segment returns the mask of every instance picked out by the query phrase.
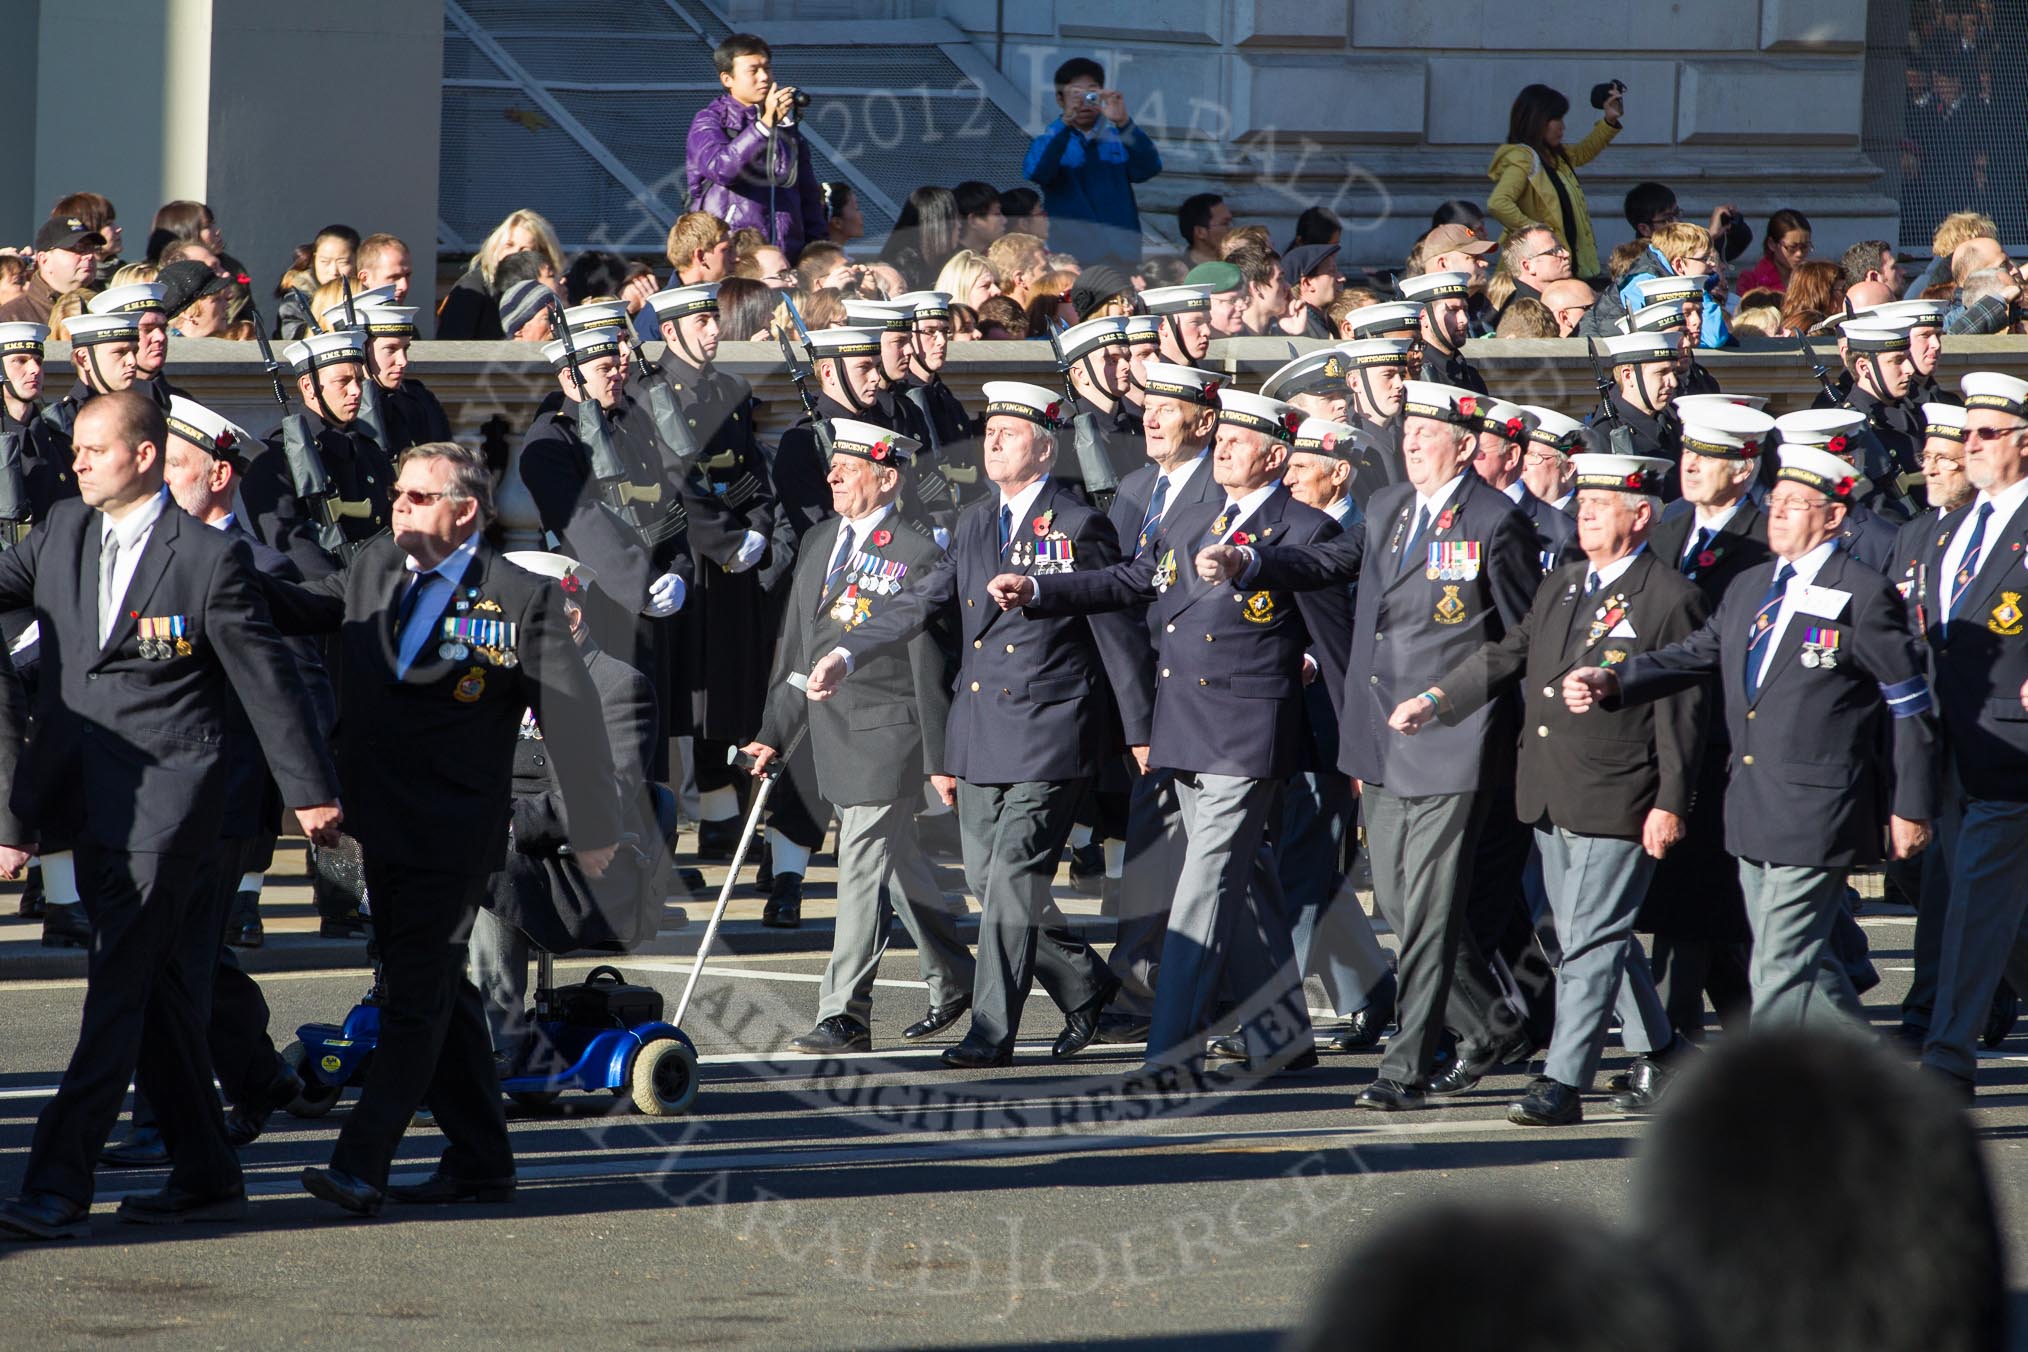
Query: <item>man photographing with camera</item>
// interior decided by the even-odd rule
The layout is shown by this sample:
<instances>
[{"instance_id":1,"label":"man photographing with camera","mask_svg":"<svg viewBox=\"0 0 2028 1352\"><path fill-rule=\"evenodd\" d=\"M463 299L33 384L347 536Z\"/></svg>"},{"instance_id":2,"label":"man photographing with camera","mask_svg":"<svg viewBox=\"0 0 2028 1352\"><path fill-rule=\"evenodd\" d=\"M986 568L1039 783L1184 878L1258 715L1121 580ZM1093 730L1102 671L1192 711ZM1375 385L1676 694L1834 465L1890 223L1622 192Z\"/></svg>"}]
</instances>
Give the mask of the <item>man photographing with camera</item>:
<instances>
[{"instance_id":1,"label":"man photographing with camera","mask_svg":"<svg viewBox=\"0 0 2028 1352\"><path fill-rule=\"evenodd\" d=\"M794 127L810 96L793 87L774 82L770 45L755 35L734 33L712 52L718 79L727 92L704 107L693 120L686 141L686 185L690 209L716 215L732 229L757 228L787 257L794 258L806 242L828 237L820 185L807 144Z\"/></svg>"},{"instance_id":2,"label":"man photographing with camera","mask_svg":"<svg viewBox=\"0 0 2028 1352\"><path fill-rule=\"evenodd\" d=\"M1041 189L1051 226L1051 247L1069 252L1087 265L1106 259L1118 260L1130 267L1140 260L1140 226L1133 184L1146 182L1162 170L1161 158L1151 138L1130 119L1122 92L1106 87L1103 66L1080 56L1064 62L1052 77L1060 114L1030 143L1022 174Z\"/></svg>"}]
</instances>

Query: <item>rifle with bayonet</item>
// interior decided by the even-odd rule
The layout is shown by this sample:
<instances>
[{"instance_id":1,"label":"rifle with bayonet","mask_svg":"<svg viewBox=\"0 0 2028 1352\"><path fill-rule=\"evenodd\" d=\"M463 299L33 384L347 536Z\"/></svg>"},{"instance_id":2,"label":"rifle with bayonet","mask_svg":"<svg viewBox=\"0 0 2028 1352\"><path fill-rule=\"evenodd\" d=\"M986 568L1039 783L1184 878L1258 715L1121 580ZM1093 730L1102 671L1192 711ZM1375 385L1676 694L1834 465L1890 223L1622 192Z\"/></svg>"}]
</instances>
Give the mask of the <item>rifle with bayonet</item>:
<instances>
[{"instance_id":1,"label":"rifle with bayonet","mask_svg":"<svg viewBox=\"0 0 2028 1352\"><path fill-rule=\"evenodd\" d=\"M30 415L9 431L5 400L0 398L0 551L18 544L30 528L32 506L26 488L23 449L28 446L36 416L32 402L24 398L20 401L29 407ZM12 382L8 381L7 393L16 394ZM0 380L7 380L3 373Z\"/></svg>"},{"instance_id":2,"label":"rifle with bayonet","mask_svg":"<svg viewBox=\"0 0 2028 1352\"><path fill-rule=\"evenodd\" d=\"M1609 451L1614 454L1627 455L1635 454L1631 431L1619 416L1613 398L1616 387L1611 374L1611 367L1601 359L1596 338L1587 337L1587 346L1594 370L1596 387L1599 395L1599 406L1593 421L1606 426Z\"/></svg>"},{"instance_id":3,"label":"rifle with bayonet","mask_svg":"<svg viewBox=\"0 0 2028 1352\"><path fill-rule=\"evenodd\" d=\"M814 372L815 348L792 297L783 291L782 298L793 325L810 355L811 365L806 367L798 362L786 332L780 332L778 336L787 371L798 393L813 430L823 462L828 466L833 450L833 440L826 422L819 413L817 403L807 383Z\"/></svg>"},{"instance_id":4,"label":"rifle with bayonet","mask_svg":"<svg viewBox=\"0 0 2028 1352\"><path fill-rule=\"evenodd\" d=\"M634 481L632 473L619 454L605 411L590 391L561 303L552 298L548 303L554 329L564 349L566 364L578 393L573 419L580 442L587 448L591 476L600 495L625 522L646 536L658 515L649 509L661 503L662 484L641 485Z\"/></svg>"},{"instance_id":5,"label":"rifle with bayonet","mask_svg":"<svg viewBox=\"0 0 2028 1352\"><path fill-rule=\"evenodd\" d=\"M249 313L265 370L281 411L282 451L292 488L306 512L314 518L317 544L334 557L344 559L350 551L340 520L348 515L371 519L371 504L344 502L331 483L306 414L293 410L263 319L249 289L248 296Z\"/></svg>"},{"instance_id":6,"label":"rifle with bayonet","mask_svg":"<svg viewBox=\"0 0 2028 1352\"><path fill-rule=\"evenodd\" d=\"M1108 512L1120 482L1111 463L1095 413L1081 409L1070 373L1070 365L1060 344L1059 332L1061 323L1046 330L1063 384L1067 408L1077 410L1070 419L1073 450L1087 498L1099 512Z\"/></svg>"}]
</instances>

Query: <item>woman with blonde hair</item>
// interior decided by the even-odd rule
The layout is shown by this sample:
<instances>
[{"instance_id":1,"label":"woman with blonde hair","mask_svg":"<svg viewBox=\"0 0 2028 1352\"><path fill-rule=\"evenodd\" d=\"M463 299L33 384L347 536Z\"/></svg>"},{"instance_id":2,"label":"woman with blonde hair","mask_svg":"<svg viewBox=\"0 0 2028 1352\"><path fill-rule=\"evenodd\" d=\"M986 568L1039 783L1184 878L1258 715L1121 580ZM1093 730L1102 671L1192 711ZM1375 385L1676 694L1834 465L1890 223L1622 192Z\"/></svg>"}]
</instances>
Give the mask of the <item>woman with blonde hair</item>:
<instances>
[{"instance_id":1,"label":"woman with blonde hair","mask_svg":"<svg viewBox=\"0 0 2028 1352\"><path fill-rule=\"evenodd\" d=\"M971 250L958 250L944 265L931 289L949 294L953 301L976 309L989 299L1000 294L999 280L985 257Z\"/></svg>"},{"instance_id":2,"label":"woman with blonde hair","mask_svg":"<svg viewBox=\"0 0 2028 1352\"><path fill-rule=\"evenodd\" d=\"M508 255L526 250L542 253L558 276L564 275L567 267L555 232L544 217L530 209L512 211L483 241L469 267L447 294L437 313L437 338L441 340L497 340L504 337L499 320L498 299L494 289L494 268Z\"/></svg>"}]
</instances>

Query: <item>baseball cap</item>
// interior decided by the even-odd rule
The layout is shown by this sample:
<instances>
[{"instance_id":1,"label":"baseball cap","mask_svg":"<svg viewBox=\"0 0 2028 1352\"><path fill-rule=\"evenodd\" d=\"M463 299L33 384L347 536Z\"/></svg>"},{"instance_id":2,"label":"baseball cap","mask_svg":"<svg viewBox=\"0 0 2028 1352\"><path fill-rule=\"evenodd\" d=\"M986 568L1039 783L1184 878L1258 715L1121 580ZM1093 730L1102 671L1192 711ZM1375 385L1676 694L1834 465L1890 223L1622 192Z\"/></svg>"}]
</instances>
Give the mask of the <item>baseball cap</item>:
<instances>
[{"instance_id":1,"label":"baseball cap","mask_svg":"<svg viewBox=\"0 0 2028 1352\"><path fill-rule=\"evenodd\" d=\"M1463 225L1447 224L1435 228L1424 239L1423 258L1432 259L1449 252L1462 252L1477 255L1493 252L1498 246L1492 241L1482 237Z\"/></svg>"},{"instance_id":2,"label":"baseball cap","mask_svg":"<svg viewBox=\"0 0 2028 1352\"><path fill-rule=\"evenodd\" d=\"M75 252L85 252L103 247L106 242L103 234L88 228L80 218L72 216L62 217L51 216L38 228L33 246L37 252L60 250Z\"/></svg>"}]
</instances>

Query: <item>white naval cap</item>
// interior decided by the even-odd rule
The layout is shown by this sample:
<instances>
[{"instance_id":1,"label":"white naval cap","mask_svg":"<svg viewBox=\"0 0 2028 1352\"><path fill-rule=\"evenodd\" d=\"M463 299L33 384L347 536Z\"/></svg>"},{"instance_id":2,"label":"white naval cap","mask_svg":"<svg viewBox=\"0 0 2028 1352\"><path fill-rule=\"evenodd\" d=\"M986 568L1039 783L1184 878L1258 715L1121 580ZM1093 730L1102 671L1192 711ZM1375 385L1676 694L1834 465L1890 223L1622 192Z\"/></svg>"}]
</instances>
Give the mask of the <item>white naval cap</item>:
<instances>
[{"instance_id":1,"label":"white naval cap","mask_svg":"<svg viewBox=\"0 0 2028 1352\"><path fill-rule=\"evenodd\" d=\"M253 438L242 427L208 407L182 395L172 395L164 418L170 432L219 459L229 460L236 466L243 466L248 458L247 448L255 444Z\"/></svg>"},{"instance_id":2,"label":"white naval cap","mask_svg":"<svg viewBox=\"0 0 2028 1352\"><path fill-rule=\"evenodd\" d=\"M1353 310L1346 316L1345 321L1353 340L1368 340L1391 334L1416 332L1425 306L1421 300L1383 302Z\"/></svg>"},{"instance_id":3,"label":"white naval cap","mask_svg":"<svg viewBox=\"0 0 2028 1352\"><path fill-rule=\"evenodd\" d=\"M1170 363L1151 361L1144 363L1141 385L1145 393L1152 396L1170 398L1208 408L1218 408L1218 394L1224 383L1224 377L1217 373Z\"/></svg>"},{"instance_id":4,"label":"white naval cap","mask_svg":"<svg viewBox=\"0 0 2028 1352\"><path fill-rule=\"evenodd\" d=\"M1624 316L1619 324L1623 334L1669 332L1683 330L1687 324L1684 307L1672 299L1645 305Z\"/></svg>"},{"instance_id":5,"label":"white naval cap","mask_svg":"<svg viewBox=\"0 0 2028 1352\"><path fill-rule=\"evenodd\" d=\"M1235 389L1221 389L1218 394L1218 422L1263 434L1286 444L1291 443L1305 415L1279 399Z\"/></svg>"},{"instance_id":6,"label":"white naval cap","mask_svg":"<svg viewBox=\"0 0 2028 1352\"><path fill-rule=\"evenodd\" d=\"M1537 406L1524 406L1525 410L1535 416L1535 423L1529 430L1529 441L1567 455L1583 441L1584 423L1558 410Z\"/></svg>"},{"instance_id":7,"label":"white naval cap","mask_svg":"<svg viewBox=\"0 0 2028 1352\"><path fill-rule=\"evenodd\" d=\"M110 288L91 298L87 306L88 312L95 315L122 313L165 313L164 303L165 289L159 282L140 282Z\"/></svg>"},{"instance_id":8,"label":"white naval cap","mask_svg":"<svg viewBox=\"0 0 2028 1352\"><path fill-rule=\"evenodd\" d=\"M1670 461L1654 457L1601 453L1578 453L1570 457L1574 471L1573 490L1601 490L1651 496L1658 495L1670 466Z\"/></svg>"},{"instance_id":9,"label":"white naval cap","mask_svg":"<svg viewBox=\"0 0 2028 1352\"><path fill-rule=\"evenodd\" d=\"M531 550L507 551L500 556L503 560L530 573L558 582L562 590L571 594L596 583L596 573L589 565L559 553Z\"/></svg>"},{"instance_id":10,"label":"white naval cap","mask_svg":"<svg viewBox=\"0 0 2028 1352\"><path fill-rule=\"evenodd\" d=\"M2028 381L1996 372L1978 371L1968 373L1960 380L1960 389L1967 409L1994 409L2028 420Z\"/></svg>"},{"instance_id":11,"label":"white naval cap","mask_svg":"<svg viewBox=\"0 0 2028 1352\"><path fill-rule=\"evenodd\" d=\"M84 314L70 316L62 323L70 342L75 347L136 340L139 332L138 311L102 315Z\"/></svg>"},{"instance_id":12,"label":"white naval cap","mask_svg":"<svg viewBox=\"0 0 2028 1352\"><path fill-rule=\"evenodd\" d=\"M1456 271L1426 273L1397 280L1397 289L1405 299L1426 302L1468 295L1470 280L1468 273Z\"/></svg>"},{"instance_id":13,"label":"white naval cap","mask_svg":"<svg viewBox=\"0 0 2028 1352\"><path fill-rule=\"evenodd\" d=\"M1634 281L1634 289L1644 306L1660 303L1680 303L1704 295L1704 284L1701 278L1669 274L1644 276Z\"/></svg>"},{"instance_id":14,"label":"white naval cap","mask_svg":"<svg viewBox=\"0 0 2028 1352\"><path fill-rule=\"evenodd\" d=\"M1813 446L1789 443L1785 438L1780 450L1776 479L1796 482L1823 493L1834 500L1849 501L1856 480L1853 467L1830 452Z\"/></svg>"},{"instance_id":15,"label":"white naval cap","mask_svg":"<svg viewBox=\"0 0 2028 1352\"><path fill-rule=\"evenodd\" d=\"M1799 410L1782 415L1774 420L1775 429L1779 432L1784 447L1793 446L1819 448L1833 455L1845 455L1852 437L1866 425L1866 416L1853 410L1838 407Z\"/></svg>"},{"instance_id":16,"label":"white naval cap","mask_svg":"<svg viewBox=\"0 0 2028 1352\"><path fill-rule=\"evenodd\" d=\"M1405 417L1422 417L1476 430L1479 404L1486 398L1473 391L1430 381L1412 379L1405 381L1402 410Z\"/></svg>"},{"instance_id":17,"label":"white naval cap","mask_svg":"<svg viewBox=\"0 0 2028 1352\"><path fill-rule=\"evenodd\" d=\"M1064 418L1061 396L1045 387L1019 381L989 381L982 384L981 389L986 401L984 416L989 419L995 416L1015 416L1054 431L1062 425Z\"/></svg>"},{"instance_id":18,"label":"white naval cap","mask_svg":"<svg viewBox=\"0 0 2028 1352\"><path fill-rule=\"evenodd\" d=\"M1292 451L1334 457L1350 462L1357 456L1356 431L1347 424L1315 416L1305 417L1296 430Z\"/></svg>"},{"instance_id":19,"label":"white naval cap","mask_svg":"<svg viewBox=\"0 0 2028 1352\"><path fill-rule=\"evenodd\" d=\"M1673 335L1653 332L1634 333L1608 336L1601 340L1601 344L1609 355L1614 365L1637 365L1661 361L1675 361L1681 357L1680 343Z\"/></svg>"},{"instance_id":20,"label":"white naval cap","mask_svg":"<svg viewBox=\"0 0 2028 1352\"><path fill-rule=\"evenodd\" d=\"M1731 460L1755 460L1761 455L1766 437L1776 427L1776 420L1762 411L1735 404L1714 404L1686 410L1680 415L1681 429L1680 441L1683 449L1708 458Z\"/></svg>"},{"instance_id":21,"label":"white naval cap","mask_svg":"<svg viewBox=\"0 0 2028 1352\"><path fill-rule=\"evenodd\" d=\"M349 363L363 363L365 359L365 338L363 333L350 331L312 333L288 345L283 352L283 359L297 375L305 375L322 368Z\"/></svg>"},{"instance_id":22,"label":"white naval cap","mask_svg":"<svg viewBox=\"0 0 2028 1352\"><path fill-rule=\"evenodd\" d=\"M40 357L50 331L46 324L16 321L0 324L0 355L31 353Z\"/></svg>"},{"instance_id":23,"label":"white naval cap","mask_svg":"<svg viewBox=\"0 0 2028 1352\"><path fill-rule=\"evenodd\" d=\"M1151 315L1208 311L1212 287L1199 284L1184 284L1166 287L1152 288L1141 292L1141 301Z\"/></svg>"},{"instance_id":24,"label":"white naval cap","mask_svg":"<svg viewBox=\"0 0 2028 1352\"><path fill-rule=\"evenodd\" d=\"M1125 345L1128 341L1126 320L1119 317L1104 317L1086 320L1063 330L1058 336L1065 362L1074 361L1102 347L1117 345Z\"/></svg>"},{"instance_id":25,"label":"white naval cap","mask_svg":"<svg viewBox=\"0 0 2028 1352\"><path fill-rule=\"evenodd\" d=\"M657 322L670 322L693 314L717 312L719 283L714 281L674 287L659 291L648 297L646 304L653 312Z\"/></svg>"},{"instance_id":26,"label":"white naval cap","mask_svg":"<svg viewBox=\"0 0 2028 1352\"><path fill-rule=\"evenodd\" d=\"M1525 442L1536 420L1535 415L1525 406L1509 402L1493 397L1482 397L1476 403L1476 429L1493 433L1515 443Z\"/></svg>"},{"instance_id":27,"label":"white naval cap","mask_svg":"<svg viewBox=\"0 0 2028 1352\"><path fill-rule=\"evenodd\" d=\"M1967 439L1966 428L1967 409L1962 405L1933 402L1921 404L1926 436L1933 436L1962 443Z\"/></svg>"},{"instance_id":28,"label":"white naval cap","mask_svg":"<svg viewBox=\"0 0 2028 1352\"><path fill-rule=\"evenodd\" d=\"M849 326L878 329L887 331L910 332L914 326L911 308L887 302L852 298L844 301L844 308Z\"/></svg>"},{"instance_id":29,"label":"white naval cap","mask_svg":"<svg viewBox=\"0 0 2028 1352\"><path fill-rule=\"evenodd\" d=\"M814 359L860 356L879 356L881 344L881 328L864 326L835 326L813 330L809 333L808 342Z\"/></svg>"},{"instance_id":30,"label":"white naval cap","mask_svg":"<svg viewBox=\"0 0 2028 1352\"><path fill-rule=\"evenodd\" d=\"M1261 383L1260 394L1269 398L1284 399L1293 395L1322 393L1343 396L1346 392L1345 378L1352 366L1343 351L1334 346L1297 356L1272 373Z\"/></svg>"},{"instance_id":31,"label":"white naval cap","mask_svg":"<svg viewBox=\"0 0 2028 1352\"><path fill-rule=\"evenodd\" d=\"M357 307L357 315L361 328L369 338L403 338L414 339L417 335L416 317L418 308L376 303Z\"/></svg>"},{"instance_id":32,"label":"white naval cap","mask_svg":"<svg viewBox=\"0 0 2028 1352\"><path fill-rule=\"evenodd\" d=\"M1724 392L1678 395L1671 403L1681 414L1683 410L1717 405L1744 406L1756 409L1764 409L1770 400L1765 396Z\"/></svg>"},{"instance_id":33,"label":"white naval cap","mask_svg":"<svg viewBox=\"0 0 2028 1352\"><path fill-rule=\"evenodd\" d=\"M1354 370L1389 366L1408 367L1415 345L1414 340L1402 338L1363 338L1339 344L1337 349L1346 359L1350 368Z\"/></svg>"},{"instance_id":34,"label":"white naval cap","mask_svg":"<svg viewBox=\"0 0 2028 1352\"><path fill-rule=\"evenodd\" d=\"M859 420L844 418L828 419L833 453L845 455L896 468L909 462L920 448L920 442L887 428Z\"/></svg>"},{"instance_id":35,"label":"white naval cap","mask_svg":"<svg viewBox=\"0 0 2028 1352\"><path fill-rule=\"evenodd\" d=\"M949 293L933 290L922 290L903 293L891 298L889 303L906 308L912 320L918 322L929 319L949 319L952 298Z\"/></svg>"}]
</instances>

